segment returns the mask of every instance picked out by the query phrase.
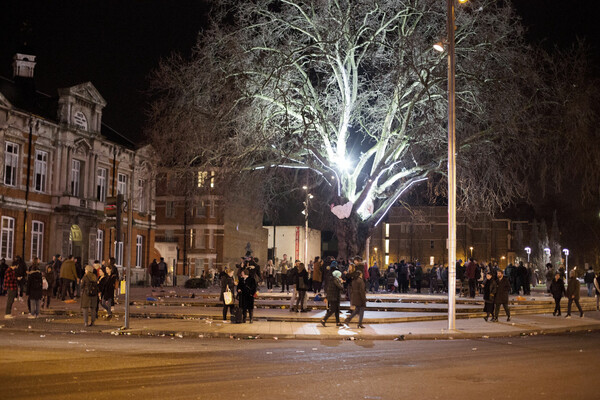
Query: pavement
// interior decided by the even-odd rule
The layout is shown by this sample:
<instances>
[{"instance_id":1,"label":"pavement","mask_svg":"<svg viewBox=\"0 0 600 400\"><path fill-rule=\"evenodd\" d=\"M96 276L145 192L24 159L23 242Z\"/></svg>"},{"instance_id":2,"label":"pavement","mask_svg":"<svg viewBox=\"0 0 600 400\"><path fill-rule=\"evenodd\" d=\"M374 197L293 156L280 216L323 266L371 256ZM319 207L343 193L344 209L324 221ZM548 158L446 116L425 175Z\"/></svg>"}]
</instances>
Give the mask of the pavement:
<instances>
[{"instance_id":1,"label":"pavement","mask_svg":"<svg viewBox=\"0 0 600 400\"><path fill-rule=\"evenodd\" d=\"M483 303L481 296L474 298L457 298L455 329L448 329L447 294L396 294L384 293L368 294L368 303L362 329L357 328L357 319L338 328L332 315L325 328L319 323L325 314L324 302L314 300L311 292L308 306L311 310L305 313L289 312L290 294L276 291L270 292L263 288L255 303L253 323L235 324L222 320L222 308L218 302L217 288L202 289L167 288L159 289L135 287L131 289L128 328L124 329L125 295L120 295L114 309L114 319L105 320L106 311L100 310L100 317L94 326L84 328L78 301L64 302L52 298L51 308L43 309L38 319L28 318L26 301L17 301L13 307L13 319L0 319L0 332L22 333L27 332L44 337L49 334L90 334L160 336L176 338L217 338L250 339L387 340L438 340L519 336L553 334L600 330L600 311L596 311L596 300L582 291L580 302L585 312L583 319L576 310L571 318L566 318L566 299L563 305L563 314L560 318L552 315L554 304L541 287L534 290L530 296L519 297L511 296L511 321L507 322L502 310L499 323L485 322L481 311ZM342 301L342 321L349 312L349 304ZM5 308L6 296L0 296L0 310Z\"/></svg>"}]
</instances>

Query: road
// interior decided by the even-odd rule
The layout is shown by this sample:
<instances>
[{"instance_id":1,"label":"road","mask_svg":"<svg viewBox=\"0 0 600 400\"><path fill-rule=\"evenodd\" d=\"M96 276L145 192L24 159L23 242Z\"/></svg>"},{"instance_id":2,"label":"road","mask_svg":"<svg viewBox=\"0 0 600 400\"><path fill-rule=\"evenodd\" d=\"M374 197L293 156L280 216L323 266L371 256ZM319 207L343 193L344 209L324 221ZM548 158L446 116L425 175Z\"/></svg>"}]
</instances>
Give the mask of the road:
<instances>
[{"instance_id":1,"label":"road","mask_svg":"<svg viewBox=\"0 0 600 400\"><path fill-rule=\"evenodd\" d=\"M45 335L0 331L0 399L15 399L282 399L570 399L600 399L595 379L600 372L600 332L557 336L536 336L499 339L429 341L309 341L200 339L161 337L138 337L49 333Z\"/></svg>"}]
</instances>

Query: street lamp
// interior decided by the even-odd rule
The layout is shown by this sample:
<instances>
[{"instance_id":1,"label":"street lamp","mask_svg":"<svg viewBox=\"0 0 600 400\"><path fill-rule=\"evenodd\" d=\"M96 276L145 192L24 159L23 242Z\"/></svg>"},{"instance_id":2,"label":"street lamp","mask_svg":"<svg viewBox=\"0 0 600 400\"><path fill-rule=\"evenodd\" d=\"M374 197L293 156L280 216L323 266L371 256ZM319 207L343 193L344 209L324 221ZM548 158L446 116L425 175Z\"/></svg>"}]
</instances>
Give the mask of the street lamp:
<instances>
[{"instance_id":1,"label":"street lamp","mask_svg":"<svg viewBox=\"0 0 600 400\"><path fill-rule=\"evenodd\" d=\"M527 255L527 261L529 264L530 260L530 256L531 252L532 251L530 247L525 247L524 250L526 251Z\"/></svg>"},{"instance_id":2,"label":"street lamp","mask_svg":"<svg viewBox=\"0 0 600 400\"><path fill-rule=\"evenodd\" d=\"M304 262L306 267L308 267L308 218L309 200L313 198L313 195L308 192L308 186L304 186L302 187L306 192L306 198L304 204L305 208L303 212L305 219L305 241Z\"/></svg>"},{"instance_id":3,"label":"street lamp","mask_svg":"<svg viewBox=\"0 0 600 400\"><path fill-rule=\"evenodd\" d=\"M456 279L456 158L455 109L455 27L454 0L447 0L447 35L446 42L448 49L448 330L455 330L455 325ZM438 43L433 47L439 51L443 51L443 43ZM468 0L458 0L462 4Z\"/></svg>"},{"instance_id":4,"label":"street lamp","mask_svg":"<svg viewBox=\"0 0 600 400\"><path fill-rule=\"evenodd\" d=\"M562 250L565 255L565 272L567 281L568 283L568 277L569 279L568 272L568 263L569 249L566 249L566 248Z\"/></svg>"},{"instance_id":5,"label":"street lamp","mask_svg":"<svg viewBox=\"0 0 600 400\"><path fill-rule=\"evenodd\" d=\"M471 246L470 248L469 246L470 252L471 259L473 256L473 252L474 248Z\"/></svg>"},{"instance_id":6,"label":"street lamp","mask_svg":"<svg viewBox=\"0 0 600 400\"><path fill-rule=\"evenodd\" d=\"M547 247L543 249L545 250L544 251L547 257L547 262L549 263L551 262L550 258L551 254L551 249Z\"/></svg>"}]
</instances>

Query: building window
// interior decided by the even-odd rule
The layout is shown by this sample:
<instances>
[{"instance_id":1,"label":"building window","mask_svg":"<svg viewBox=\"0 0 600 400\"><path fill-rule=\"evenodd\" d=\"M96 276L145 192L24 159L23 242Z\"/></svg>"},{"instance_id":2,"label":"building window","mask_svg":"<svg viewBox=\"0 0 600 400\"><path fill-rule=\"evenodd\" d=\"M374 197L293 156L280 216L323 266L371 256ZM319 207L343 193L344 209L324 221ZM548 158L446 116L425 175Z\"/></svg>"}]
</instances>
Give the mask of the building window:
<instances>
[{"instance_id":1,"label":"building window","mask_svg":"<svg viewBox=\"0 0 600 400\"><path fill-rule=\"evenodd\" d=\"M434 242L432 239L430 242L430 248L433 249L434 247Z\"/></svg>"},{"instance_id":2,"label":"building window","mask_svg":"<svg viewBox=\"0 0 600 400\"><path fill-rule=\"evenodd\" d=\"M138 194L137 198L138 202L138 211L142 213L146 212L147 210L147 199L145 193L147 192L145 191L146 181L143 179L138 179Z\"/></svg>"},{"instance_id":3,"label":"building window","mask_svg":"<svg viewBox=\"0 0 600 400\"><path fill-rule=\"evenodd\" d=\"M204 229L200 229L198 232L198 234L196 236L196 247L199 249L205 249L206 245L205 233Z\"/></svg>"},{"instance_id":4,"label":"building window","mask_svg":"<svg viewBox=\"0 0 600 400\"><path fill-rule=\"evenodd\" d=\"M14 226L15 222L14 218L10 217L2 217L1 238L0 257L7 259L13 259L14 232Z\"/></svg>"},{"instance_id":5,"label":"building window","mask_svg":"<svg viewBox=\"0 0 600 400\"><path fill-rule=\"evenodd\" d=\"M126 199L127 197L127 175L118 173L117 186L117 194L122 194Z\"/></svg>"},{"instance_id":6,"label":"building window","mask_svg":"<svg viewBox=\"0 0 600 400\"><path fill-rule=\"evenodd\" d=\"M215 187L214 178L215 174L214 171L206 172L208 171L199 171L198 174L198 178L197 183L199 188L206 187L214 188Z\"/></svg>"},{"instance_id":7,"label":"building window","mask_svg":"<svg viewBox=\"0 0 600 400\"><path fill-rule=\"evenodd\" d=\"M46 191L47 173L47 169L48 153L43 151L36 151L35 157L34 178L34 191L42 193Z\"/></svg>"},{"instance_id":8,"label":"building window","mask_svg":"<svg viewBox=\"0 0 600 400\"><path fill-rule=\"evenodd\" d=\"M385 237L388 238L389 238L390 234L390 227L389 223L386 223L385 226Z\"/></svg>"},{"instance_id":9,"label":"building window","mask_svg":"<svg viewBox=\"0 0 600 400\"><path fill-rule=\"evenodd\" d=\"M80 192L80 182L81 166L81 162L78 160L72 160L72 169L71 174L72 172L71 181L71 195L77 197L79 196Z\"/></svg>"},{"instance_id":10,"label":"building window","mask_svg":"<svg viewBox=\"0 0 600 400\"><path fill-rule=\"evenodd\" d=\"M208 248L210 249L214 249L214 231L215 230L211 229L209 231L209 244Z\"/></svg>"},{"instance_id":11,"label":"building window","mask_svg":"<svg viewBox=\"0 0 600 400\"><path fill-rule=\"evenodd\" d=\"M44 223L39 221L33 221L32 224L31 250L31 261L35 257L41 260L42 258L43 241L44 227Z\"/></svg>"},{"instance_id":12,"label":"building window","mask_svg":"<svg viewBox=\"0 0 600 400\"><path fill-rule=\"evenodd\" d=\"M204 201L202 200L201 200L199 205L196 208L196 216L201 217L206 217L206 206Z\"/></svg>"},{"instance_id":13,"label":"building window","mask_svg":"<svg viewBox=\"0 0 600 400\"><path fill-rule=\"evenodd\" d=\"M100 229L97 230L96 243L96 255L95 259L101 261L103 258L103 247L104 235L104 231Z\"/></svg>"},{"instance_id":14,"label":"building window","mask_svg":"<svg viewBox=\"0 0 600 400\"><path fill-rule=\"evenodd\" d=\"M106 200L107 186L107 168L97 168L97 181L96 196L97 200L103 202Z\"/></svg>"},{"instance_id":15,"label":"building window","mask_svg":"<svg viewBox=\"0 0 600 400\"><path fill-rule=\"evenodd\" d=\"M114 245L115 265L119 267L123 267L123 242L116 242L115 240Z\"/></svg>"},{"instance_id":16,"label":"building window","mask_svg":"<svg viewBox=\"0 0 600 400\"><path fill-rule=\"evenodd\" d=\"M139 268L142 266L142 260L143 240L143 236L137 234L136 239L136 262L135 266Z\"/></svg>"},{"instance_id":17,"label":"building window","mask_svg":"<svg viewBox=\"0 0 600 400\"><path fill-rule=\"evenodd\" d=\"M173 230L165 230L165 241L168 242L173 242L174 240L174 234Z\"/></svg>"},{"instance_id":18,"label":"building window","mask_svg":"<svg viewBox=\"0 0 600 400\"><path fill-rule=\"evenodd\" d=\"M166 201L165 204L165 217L170 218L174 217L175 216L174 209L174 202L172 201Z\"/></svg>"},{"instance_id":19,"label":"building window","mask_svg":"<svg viewBox=\"0 0 600 400\"><path fill-rule=\"evenodd\" d=\"M10 142L6 142L5 151L5 158L4 162L5 166L4 177L4 183L9 186L16 186L17 180L17 173L19 154L19 145Z\"/></svg>"}]
</instances>

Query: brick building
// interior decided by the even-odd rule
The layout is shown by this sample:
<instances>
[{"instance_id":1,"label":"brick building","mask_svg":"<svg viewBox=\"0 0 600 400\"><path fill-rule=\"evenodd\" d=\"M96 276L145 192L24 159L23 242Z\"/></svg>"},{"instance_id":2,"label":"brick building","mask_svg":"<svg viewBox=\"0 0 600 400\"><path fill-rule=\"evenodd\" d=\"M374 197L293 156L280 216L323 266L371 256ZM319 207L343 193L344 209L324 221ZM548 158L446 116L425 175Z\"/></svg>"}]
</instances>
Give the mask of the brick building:
<instances>
[{"instance_id":1,"label":"brick building","mask_svg":"<svg viewBox=\"0 0 600 400\"><path fill-rule=\"evenodd\" d=\"M106 102L91 82L60 89L55 97L35 91L34 79L35 56L25 53L19 53L14 56L12 80L0 76L0 138L2 149L0 179L0 208L1 230L0 256L10 261L17 255L23 255L28 262L35 256L46 262L55 254L81 256L84 263L116 255L117 265L127 265L127 255L133 267L145 267L154 249L154 207L153 172L149 147L136 148L132 142L102 123L102 115ZM134 222L128 238L127 213L124 219L123 236L117 245L114 218L106 218L104 212L106 197L120 193L133 205Z\"/></svg>"},{"instance_id":2,"label":"brick building","mask_svg":"<svg viewBox=\"0 0 600 400\"><path fill-rule=\"evenodd\" d=\"M263 217L262 208L257 206L248 198L236 198L235 193L228 193L227 199L222 195L223 191L214 172L195 171L188 175L187 185L183 183L183 179L172 171L163 171L158 174L156 186L156 248L167 264L171 275L176 269L177 284L181 285L189 278L215 272L221 268L228 266L233 267L248 250L257 258L262 266L266 261L268 231L262 227Z\"/></svg>"},{"instance_id":3,"label":"brick building","mask_svg":"<svg viewBox=\"0 0 600 400\"><path fill-rule=\"evenodd\" d=\"M402 207L392 207L386 221L375 228L371 237L369 252L371 261L377 260L379 265L385 265L402 260L418 260L425 265L436 263L447 263L447 253L448 221L447 207L415 207L408 210ZM531 224L526 221L515 221L508 219L497 219L482 215L469 219L459 211L457 215L457 236L456 257L464 261L471 256L485 262L497 261L501 267L506 267L509 262L514 262L517 256L522 256L523 249L517 248L516 234L518 230L528 239Z\"/></svg>"}]
</instances>

